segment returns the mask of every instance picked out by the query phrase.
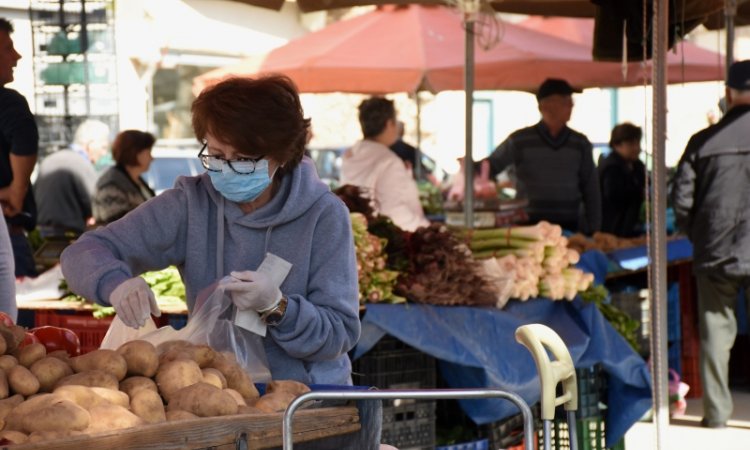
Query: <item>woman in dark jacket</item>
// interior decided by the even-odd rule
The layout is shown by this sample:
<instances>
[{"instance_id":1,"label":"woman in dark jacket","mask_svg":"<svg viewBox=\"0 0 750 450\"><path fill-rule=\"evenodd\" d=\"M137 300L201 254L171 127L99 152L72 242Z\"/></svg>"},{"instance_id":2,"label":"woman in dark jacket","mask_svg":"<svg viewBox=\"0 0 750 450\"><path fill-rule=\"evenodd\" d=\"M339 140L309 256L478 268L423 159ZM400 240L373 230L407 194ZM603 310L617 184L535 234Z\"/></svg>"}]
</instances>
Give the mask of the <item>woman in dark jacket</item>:
<instances>
[{"instance_id":1,"label":"woman in dark jacket","mask_svg":"<svg viewBox=\"0 0 750 450\"><path fill-rule=\"evenodd\" d=\"M154 191L148 186L141 176L149 167L152 160L151 150L156 140L152 134L136 130L126 130L117 135L112 148L112 154L116 164L105 172L98 180L93 200L93 215L97 224L107 224L122 217L128 212L155 195Z\"/></svg>"},{"instance_id":2,"label":"woman in dark jacket","mask_svg":"<svg viewBox=\"0 0 750 450\"><path fill-rule=\"evenodd\" d=\"M610 141L611 152L598 166L602 200L602 231L623 237L630 237L639 235L643 233L643 225L641 221L641 210L645 197L645 166L638 158L641 151L640 143L642 135L641 128L630 123L622 123L613 128Z\"/></svg>"}]
</instances>

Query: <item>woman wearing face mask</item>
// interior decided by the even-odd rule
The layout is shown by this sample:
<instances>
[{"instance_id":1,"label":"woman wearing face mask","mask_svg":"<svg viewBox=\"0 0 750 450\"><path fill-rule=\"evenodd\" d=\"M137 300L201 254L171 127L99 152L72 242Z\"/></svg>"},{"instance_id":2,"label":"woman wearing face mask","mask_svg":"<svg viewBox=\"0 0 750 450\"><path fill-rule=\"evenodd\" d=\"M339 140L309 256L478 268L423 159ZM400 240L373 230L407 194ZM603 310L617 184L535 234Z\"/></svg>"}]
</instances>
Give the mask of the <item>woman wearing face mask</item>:
<instances>
[{"instance_id":1,"label":"woman wearing face mask","mask_svg":"<svg viewBox=\"0 0 750 450\"><path fill-rule=\"evenodd\" d=\"M142 203L155 196L154 192L140 176L148 170L152 160L151 150L156 140L152 134L137 130L127 130L118 134L112 146L112 155L116 164L101 175L97 181L96 188L92 201L93 216L97 224L107 224L122 217Z\"/></svg>"},{"instance_id":2,"label":"woman wearing face mask","mask_svg":"<svg viewBox=\"0 0 750 450\"><path fill-rule=\"evenodd\" d=\"M175 186L110 225L87 233L66 249L61 258L63 272L70 288L85 298L114 307L121 320L137 329L151 314L160 315L152 292L138 274L176 265L185 283L188 309L193 311L198 293L229 274L236 280L226 287L237 309L256 311L268 328L263 343L273 379L292 379L308 384L351 384L351 367L347 352L355 346L360 332L356 262L348 210L317 176L313 162L303 156L309 121L304 116L296 89L290 80L279 75L255 79L229 79L203 91L192 105L193 129L203 146L198 156L207 172L195 177L179 177ZM268 252L292 264L289 273L280 284L257 270Z\"/></svg>"}]
</instances>

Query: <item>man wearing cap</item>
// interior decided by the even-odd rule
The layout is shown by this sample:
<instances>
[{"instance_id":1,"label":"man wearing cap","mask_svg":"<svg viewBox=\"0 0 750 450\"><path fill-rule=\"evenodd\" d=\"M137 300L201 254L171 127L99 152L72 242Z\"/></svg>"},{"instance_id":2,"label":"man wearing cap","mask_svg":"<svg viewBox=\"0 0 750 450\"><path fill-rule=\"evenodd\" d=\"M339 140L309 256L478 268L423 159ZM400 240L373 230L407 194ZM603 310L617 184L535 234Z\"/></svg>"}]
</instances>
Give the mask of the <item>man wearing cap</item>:
<instances>
[{"instance_id":1,"label":"man wearing cap","mask_svg":"<svg viewBox=\"0 0 750 450\"><path fill-rule=\"evenodd\" d=\"M535 125L515 131L495 149L488 159L491 167L490 174L493 178L512 165L515 173L517 197L528 199L527 213L531 222L543 220L558 224L567 230L590 234L600 229L601 218L600 190L597 172L593 161L592 146L586 136L568 127L573 105L572 94L580 91L572 88L567 81L559 79L547 79L540 86L536 95L542 120Z\"/></svg>"},{"instance_id":2,"label":"man wearing cap","mask_svg":"<svg viewBox=\"0 0 750 450\"><path fill-rule=\"evenodd\" d=\"M726 85L727 112L719 122L693 135L689 141L678 165L672 192L677 225L687 233L693 245L693 267L698 289L699 326L701 346L700 370L704 391L703 400L704 416L701 425L712 428L724 428L732 413L733 405L728 380L730 351L735 341L737 326L734 309L740 290L744 290L746 300L750 300L750 195L750 71L750 59L731 64Z\"/></svg>"}]
</instances>

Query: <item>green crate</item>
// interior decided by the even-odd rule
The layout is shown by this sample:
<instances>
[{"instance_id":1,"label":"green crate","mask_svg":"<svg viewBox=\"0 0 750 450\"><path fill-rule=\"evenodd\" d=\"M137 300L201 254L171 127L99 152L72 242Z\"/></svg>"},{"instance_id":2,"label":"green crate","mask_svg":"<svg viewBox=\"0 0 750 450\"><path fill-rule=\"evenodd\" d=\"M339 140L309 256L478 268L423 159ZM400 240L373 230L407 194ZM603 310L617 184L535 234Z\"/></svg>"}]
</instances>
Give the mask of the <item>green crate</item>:
<instances>
[{"instance_id":1,"label":"green crate","mask_svg":"<svg viewBox=\"0 0 750 450\"><path fill-rule=\"evenodd\" d=\"M576 426L578 445L578 450L625 450L624 438L611 448L607 448L605 444L605 426L604 419L600 417L577 419ZM551 425L550 430L550 448L553 450L570 450L570 440L567 423L564 419L555 419ZM539 431L539 446L541 449L544 438L543 431Z\"/></svg>"}]
</instances>

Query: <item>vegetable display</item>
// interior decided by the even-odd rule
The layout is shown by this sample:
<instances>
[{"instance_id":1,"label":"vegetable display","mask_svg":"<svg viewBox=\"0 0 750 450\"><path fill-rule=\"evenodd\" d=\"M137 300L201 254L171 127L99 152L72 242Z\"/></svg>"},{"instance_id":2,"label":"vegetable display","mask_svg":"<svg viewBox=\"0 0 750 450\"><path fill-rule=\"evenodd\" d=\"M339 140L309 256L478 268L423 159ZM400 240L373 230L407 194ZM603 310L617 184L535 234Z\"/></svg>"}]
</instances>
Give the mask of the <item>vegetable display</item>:
<instances>
[{"instance_id":1,"label":"vegetable display","mask_svg":"<svg viewBox=\"0 0 750 450\"><path fill-rule=\"evenodd\" d=\"M481 229L466 229L458 228L453 231L470 247L476 258L485 259L494 259L495 272L512 274L513 282L510 297L522 300L540 296L555 300L572 300L578 292L587 289L593 281L593 275L569 266L578 262L580 255L574 250L567 248L567 239L563 237L561 227L542 221L533 226Z\"/></svg>"},{"instance_id":2,"label":"vegetable display","mask_svg":"<svg viewBox=\"0 0 750 450\"><path fill-rule=\"evenodd\" d=\"M116 350L100 349L79 356L64 349L48 351L52 343L70 338L64 330L42 327L35 330L39 337L50 340L22 345L26 332L22 326L0 324L0 445L48 441L68 436L89 435L162 422L239 414L255 415L282 412L295 397L310 390L306 385L293 381L279 381L269 384L266 395L260 396L252 381L231 353L216 351L206 345L198 345L185 341L168 341L156 346L144 340L129 341Z\"/></svg>"},{"instance_id":3,"label":"vegetable display","mask_svg":"<svg viewBox=\"0 0 750 450\"><path fill-rule=\"evenodd\" d=\"M367 225L367 219L360 213L350 213L356 252L360 299L360 303L369 302L376 303L380 302L397 303L404 303L405 299L394 294L393 291L399 272L387 269L385 249L386 239L378 237L368 232Z\"/></svg>"}]
</instances>

